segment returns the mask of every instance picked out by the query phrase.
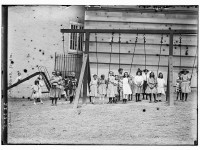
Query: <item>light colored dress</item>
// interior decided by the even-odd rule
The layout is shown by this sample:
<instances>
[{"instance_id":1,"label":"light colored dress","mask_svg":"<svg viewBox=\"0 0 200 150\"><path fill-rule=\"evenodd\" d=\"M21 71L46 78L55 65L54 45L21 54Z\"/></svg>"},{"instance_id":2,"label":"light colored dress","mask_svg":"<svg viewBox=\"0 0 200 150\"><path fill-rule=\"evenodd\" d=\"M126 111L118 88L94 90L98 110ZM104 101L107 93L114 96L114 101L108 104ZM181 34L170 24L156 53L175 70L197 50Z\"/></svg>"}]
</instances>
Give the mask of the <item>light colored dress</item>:
<instances>
[{"instance_id":1,"label":"light colored dress","mask_svg":"<svg viewBox=\"0 0 200 150\"><path fill-rule=\"evenodd\" d=\"M156 94L157 92L156 86L157 82L155 78L148 78L147 81L148 86L147 87L147 93L152 94Z\"/></svg>"},{"instance_id":2,"label":"light colored dress","mask_svg":"<svg viewBox=\"0 0 200 150\"><path fill-rule=\"evenodd\" d=\"M142 93L143 85L142 87L144 81L143 76L137 76L139 75L135 76L134 80L135 86L135 93ZM138 86L139 85L140 85L142 86Z\"/></svg>"},{"instance_id":3,"label":"light colored dress","mask_svg":"<svg viewBox=\"0 0 200 150\"><path fill-rule=\"evenodd\" d=\"M181 88L182 93L190 93L191 91L190 84L189 86L190 82L190 78L187 73L185 76L183 73L181 76L182 79Z\"/></svg>"},{"instance_id":4,"label":"light colored dress","mask_svg":"<svg viewBox=\"0 0 200 150\"><path fill-rule=\"evenodd\" d=\"M105 78L104 80L100 79L99 82L98 93L101 95L106 95L106 89L107 87Z\"/></svg>"},{"instance_id":5,"label":"light colored dress","mask_svg":"<svg viewBox=\"0 0 200 150\"><path fill-rule=\"evenodd\" d=\"M165 81L162 77L162 80L161 78L157 78L157 93L161 93L161 94L165 95L165 90L164 89L165 85Z\"/></svg>"},{"instance_id":6,"label":"light colored dress","mask_svg":"<svg viewBox=\"0 0 200 150\"><path fill-rule=\"evenodd\" d=\"M107 95L107 97L115 97L115 95L114 84L113 84L115 80L115 77L113 76L109 76L108 81Z\"/></svg>"},{"instance_id":7,"label":"light colored dress","mask_svg":"<svg viewBox=\"0 0 200 150\"><path fill-rule=\"evenodd\" d=\"M39 85L33 85L31 89L33 90L32 98L35 99L39 98L40 96L39 97L40 93L39 95L39 89L40 89Z\"/></svg>"},{"instance_id":8,"label":"light colored dress","mask_svg":"<svg viewBox=\"0 0 200 150\"><path fill-rule=\"evenodd\" d=\"M129 79L127 78L123 78L123 95L130 94L132 94L131 87L130 89Z\"/></svg>"},{"instance_id":9,"label":"light colored dress","mask_svg":"<svg viewBox=\"0 0 200 150\"><path fill-rule=\"evenodd\" d=\"M135 87L134 78L136 77L131 77L133 78L129 81L130 83L131 90L133 95L135 94Z\"/></svg>"},{"instance_id":10,"label":"light colored dress","mask_svg":"<svg viewBox=\"0 0 200 150\"><path fill-rule=\"evenodd\" d=\"M61 78L58 76L52 76L50 80L51 85L50 96L52 98L58 98L60 93L60 86Z\"/></svg>"},{"instance_id":11,"label":"light colored dress","mask_svg":"<svg viewBox=\"0 0 200 150\"><path fill-rule=\"evenodd\" d=\"M90 96L95 97L99 96L98 95L98 87L97 89L98 85L98 80L96 79L97 80L92 80L90 83L90 88L91 92L90 90Z\"/></svg>"},{"instance_id":12,"label":"light colored dress","mask_svg":"<svg viewBox=\"0 0 200 150\"><path fill-rule=\"evenodd\" d=\"M114 91L115 95L118 95L119 94L118 89L118 80L114 80Z\"/></svg>"}]
</instances>

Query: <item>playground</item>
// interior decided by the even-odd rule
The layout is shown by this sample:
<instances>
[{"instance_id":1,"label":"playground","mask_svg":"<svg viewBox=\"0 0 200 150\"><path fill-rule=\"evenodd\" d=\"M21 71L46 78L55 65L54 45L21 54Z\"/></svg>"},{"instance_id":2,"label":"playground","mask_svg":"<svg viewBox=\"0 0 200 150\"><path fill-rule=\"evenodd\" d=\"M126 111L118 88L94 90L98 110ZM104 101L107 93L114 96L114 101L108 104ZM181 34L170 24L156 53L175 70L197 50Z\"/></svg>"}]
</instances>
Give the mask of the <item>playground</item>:
<instances>
[{"instance_id":1,"label":"playground","mask_svg":"<svg viewBox=\"0 0 200 150\"><path fill-rule=\"evenodd\" d=\"M73 109L73 105L69 105L69 101L58 101L58 106L50 106L51 102L50 100L44 100L44 104L33 105L33 101L26 99L9 99L8 102L9 107L8 114L8 143L13 144L115 144L142 145L194 145L197 133L197 93L196 89L192 89L193 92L190 94L187 102L175 101L175 106L168 106L163 97L163 102L155 103L149 103L148 99L141 102L130 101L126 104L121 104L121 101L117 104L98 104L98 101L93 105L89 103L80 107L77 109Z\"/></svg>"}]
</instances>

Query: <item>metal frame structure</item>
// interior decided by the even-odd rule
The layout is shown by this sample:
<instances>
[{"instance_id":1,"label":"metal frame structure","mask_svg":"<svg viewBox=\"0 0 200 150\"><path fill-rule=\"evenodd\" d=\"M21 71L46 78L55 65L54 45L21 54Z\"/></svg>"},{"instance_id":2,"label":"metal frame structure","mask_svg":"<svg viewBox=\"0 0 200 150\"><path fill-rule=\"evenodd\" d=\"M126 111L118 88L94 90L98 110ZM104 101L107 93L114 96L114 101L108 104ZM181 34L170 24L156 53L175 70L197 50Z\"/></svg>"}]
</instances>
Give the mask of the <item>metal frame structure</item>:
<instances>
[{"instance_id":1,"label":"metal frame structure","mask_svg":"<svg viewBox=\"0 0 200 150\"><path fill-rule=\"evenodd\" d=\"M168 87L167 92L169 105L172 106L174 105L173 92L173 36L176 34L196 34L199 32L196 30L135 30L117 29L85 29L81 30L77 29L60 29L61 33L85 33L85 54L88 54L87 61L86 69L81 71L86 71L84 72L83 82L83 103L87 102L86 101L87 93L87 84L89 83L90 79L89 68L89 43L90 33L110 33L136 34L169 34L169 45L168 70Z\"/></svg>"}]
</instances>

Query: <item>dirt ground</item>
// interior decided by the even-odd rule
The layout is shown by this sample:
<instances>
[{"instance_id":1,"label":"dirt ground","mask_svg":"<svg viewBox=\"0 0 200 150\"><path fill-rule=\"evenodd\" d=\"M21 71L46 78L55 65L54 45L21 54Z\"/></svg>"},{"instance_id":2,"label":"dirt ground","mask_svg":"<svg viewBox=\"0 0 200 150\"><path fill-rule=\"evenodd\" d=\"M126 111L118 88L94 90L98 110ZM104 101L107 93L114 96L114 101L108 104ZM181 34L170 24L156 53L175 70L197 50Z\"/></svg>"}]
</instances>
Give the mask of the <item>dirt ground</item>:
<instances>
[{"instance_id":1,"label":"dirt ground","mask_svg":"<svg viewBox=\"0 0 200 150\"><path fill-rule=\"evenodd\" d=\"M146 99L141 102L137 102L130 101L126 104L118 103L120 104L108 104L100 105L97 103L93 105L89 104L83 106L76 110L72 109L73 105L69 105L69 101L58 101L58 106L51 106L51 100L45 100L43 104L33 105L33 101L25 99L9 99L9 105L8 121L9 125L8 130L8 142L14 144L18 143L22 144L120 144L143 145L194 145L194 141L197 137L197 91L195 90L190 94L187 102L175 101L175 106L169 106L165 101L157 103L150 103Z\"/></svg>"}]
</instances>

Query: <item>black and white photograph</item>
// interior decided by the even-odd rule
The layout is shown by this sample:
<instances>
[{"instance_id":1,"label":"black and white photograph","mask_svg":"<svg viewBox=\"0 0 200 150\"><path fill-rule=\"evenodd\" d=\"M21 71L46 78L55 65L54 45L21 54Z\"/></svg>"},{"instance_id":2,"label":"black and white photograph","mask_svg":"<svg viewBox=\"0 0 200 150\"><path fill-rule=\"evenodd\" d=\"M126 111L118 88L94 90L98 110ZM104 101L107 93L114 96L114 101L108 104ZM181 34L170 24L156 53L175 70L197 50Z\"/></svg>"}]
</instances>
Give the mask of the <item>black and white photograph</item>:
<instances>
[{"instance_id":1,"label":"black and white photograph","mask_svg":"<svg viewBox=\"0 0 200 150\"><path fill-rule=\"evenodd\" d=\"M2 14L1 46L2 85L1 118L1 130L1 145L91 145L140 146L198 146L198 79L199 5L139 5L135 3L128 5L85 5L69 5L66 1L65 5L40 5L36 4L16 5L1 5Z\"/></svg>"}]
</instances>

